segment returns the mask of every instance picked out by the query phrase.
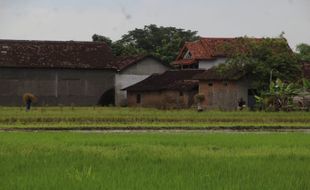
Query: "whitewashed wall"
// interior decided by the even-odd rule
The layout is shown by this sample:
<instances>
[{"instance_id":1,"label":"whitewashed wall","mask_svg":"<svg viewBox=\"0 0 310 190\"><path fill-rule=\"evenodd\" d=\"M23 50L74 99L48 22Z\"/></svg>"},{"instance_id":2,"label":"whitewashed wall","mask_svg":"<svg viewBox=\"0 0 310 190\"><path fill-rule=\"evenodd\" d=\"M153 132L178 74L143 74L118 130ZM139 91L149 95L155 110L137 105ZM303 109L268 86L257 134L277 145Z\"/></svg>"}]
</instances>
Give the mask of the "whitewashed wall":
<instances>
[{"instance_id":1,"label":"whitewashed wall","mask_svg":"<svg viewBox=\"0 0 310 190\"><path fill-rule=\"evenodd\" d=\"M218 59L210 60L203 60L199 61L199 69L209 69L220 64L225 63L226 59L227 58L216 58Z\"/></svg>"},{"instance_id":2,"label":"whitewashed wall","mask_svg":"<svg viewBox=\"0 0 310 190\"><path fill-rule=\"evenodd\" d=\"M164 65L155 59L151 58L148 58L143 60L136 64L129 67L123 71L115 75L115 105L117 106L126 105L127 101L127 95L126 91L122 91L122 89L137 83L145 79L151 75L157 73L162 73L170 69L169 67Z\"/></svg>"}]
</instances>

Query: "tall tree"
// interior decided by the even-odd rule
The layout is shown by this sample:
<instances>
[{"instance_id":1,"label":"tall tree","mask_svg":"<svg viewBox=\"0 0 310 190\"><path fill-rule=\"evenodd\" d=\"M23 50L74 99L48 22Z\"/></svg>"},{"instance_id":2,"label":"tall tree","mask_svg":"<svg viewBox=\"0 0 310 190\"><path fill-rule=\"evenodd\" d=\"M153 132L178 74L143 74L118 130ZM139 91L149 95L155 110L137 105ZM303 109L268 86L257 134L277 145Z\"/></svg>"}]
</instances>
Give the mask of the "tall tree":
<instances>
[{"instance_id":1,"label":"tall tree","mask_svg":"<svg viewBox=\"0 0 310 190\"><path fill-rule=\"evenodd\" d=\"M159 27L153 24L145 26L143 29L135 29L122 36L120 40L113 42L111 45L113 52L116 56L126 55L141 54L149 54L154 55L159 57L166 62L169 63L175 59L178 54L179 50L183 44L187 41L193 41L198 39L197 31L186 30L173 27ZM98 36L95 36L97 40Z\"/></svg>"},{"instance_id":2,"label":"tall tree","mask_svg":"<svg viewBox=\"0 0 310 190\"><path fill-rule=\"evenodd\" d=\"M253 82L253 87L260 90L264 90L268 89L270 81L278 78L284 81L289 82L294 82L300 79L301 73L301 66L299 63L297 58L288 45L286 39L282 38L266 38L258 40L250 38L245 37L243 38L239 38L233 46L228 45L224 47L230 54L230 59L227 60L227 64L221 65L218 71L225 72L230 69L238 69L248 74L252 78Z\"/></svg>"},{"instance_id":3,"label":"tall tree","mask_svg":"<svg viewBox=\"0 0 310 190\"><path fill-rule=\"evenodd\" d=\"M105 42L107 45L111 47L113 43L111 39L108 37L96 34L95 34L92 36L92 40L95 42Z\"/></svg>"},{"instance_id":4,"label":"tall tree","mask_svg":"<svg viewBox=\"0 0 310 190\"><path fill-rule=\"evenodd\" d=\"M302 61L310 61L310 45L303 43L302 43L298 45L297 48L298 53L297 55L300 59Z\"/></svg>"}]
</instances>

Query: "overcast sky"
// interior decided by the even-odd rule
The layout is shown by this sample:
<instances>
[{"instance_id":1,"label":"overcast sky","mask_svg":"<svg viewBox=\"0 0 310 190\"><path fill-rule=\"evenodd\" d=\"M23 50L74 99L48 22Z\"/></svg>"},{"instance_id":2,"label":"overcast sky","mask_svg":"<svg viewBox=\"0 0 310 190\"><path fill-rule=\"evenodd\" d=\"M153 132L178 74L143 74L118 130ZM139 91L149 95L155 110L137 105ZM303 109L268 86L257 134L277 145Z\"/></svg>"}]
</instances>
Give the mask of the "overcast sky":
<instances>
[{"instance_id":1,"label":"overcast sky","mask_svg":"<svg viewBox=\"0 0 310 190\"><path fill-rule=\"evenodd\" d=\"M0 0L0 39L9 39L46 40L68 40L89 41L94 33L104 35L116 40L129 31L136 28L141 28L145 25L152 24L156 24L160 26L173 26L186 29L196 30L200 36L209 37L236 37L234 36L277 37L283 30L292 48L295 48L296 44L303 42L310 44L310 0Z\"/></svg>"}]
</instances>

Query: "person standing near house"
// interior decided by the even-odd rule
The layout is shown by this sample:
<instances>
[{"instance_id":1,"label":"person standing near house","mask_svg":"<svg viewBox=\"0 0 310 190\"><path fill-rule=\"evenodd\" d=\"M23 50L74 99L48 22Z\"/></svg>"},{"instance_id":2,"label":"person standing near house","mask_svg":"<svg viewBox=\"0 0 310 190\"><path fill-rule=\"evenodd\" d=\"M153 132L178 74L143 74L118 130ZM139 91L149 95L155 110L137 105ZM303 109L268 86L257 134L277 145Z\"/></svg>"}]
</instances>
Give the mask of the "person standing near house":
<instances>
[{"instance_id":1,"label":"person standing near house","mask_svg":"<svg viewBox=\"0 0 310 190\"><path fill-rule=\"evenodd\" d=\"M239 110L243 110L244 106L245 108L246 102L242 99L244 98L240 98L238 102L238 108Z\"/></svg>"}]
</instances>

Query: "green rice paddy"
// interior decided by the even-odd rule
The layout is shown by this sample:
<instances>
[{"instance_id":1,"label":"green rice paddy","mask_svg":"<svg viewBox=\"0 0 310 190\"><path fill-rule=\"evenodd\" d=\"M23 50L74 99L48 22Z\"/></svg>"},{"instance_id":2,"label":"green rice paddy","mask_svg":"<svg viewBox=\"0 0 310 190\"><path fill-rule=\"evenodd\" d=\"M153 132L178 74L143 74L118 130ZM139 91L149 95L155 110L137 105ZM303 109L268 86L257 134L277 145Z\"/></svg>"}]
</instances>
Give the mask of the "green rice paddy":
<instances>
[{"instance_id":1,"label":"green rice paddy","mask_svg":"<svg viewBox=\"0 0 310 190\"><path fill-rule=\"evenodd\" d=\"M310 134L302 133L165 133L55 133L0 132L0 188L7 190L53 190L57 189L74 190L96 189L119 190L159 190L170 190L174 189L183 190L204 190L208 189L217 190L227 189L232 190L248 189L255 190L303 190L310 189Z\"/></svg>"}]
</instances>

